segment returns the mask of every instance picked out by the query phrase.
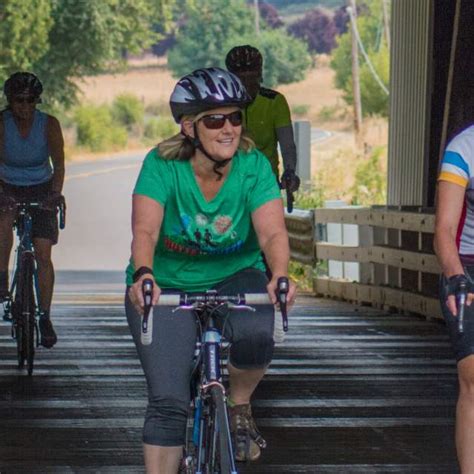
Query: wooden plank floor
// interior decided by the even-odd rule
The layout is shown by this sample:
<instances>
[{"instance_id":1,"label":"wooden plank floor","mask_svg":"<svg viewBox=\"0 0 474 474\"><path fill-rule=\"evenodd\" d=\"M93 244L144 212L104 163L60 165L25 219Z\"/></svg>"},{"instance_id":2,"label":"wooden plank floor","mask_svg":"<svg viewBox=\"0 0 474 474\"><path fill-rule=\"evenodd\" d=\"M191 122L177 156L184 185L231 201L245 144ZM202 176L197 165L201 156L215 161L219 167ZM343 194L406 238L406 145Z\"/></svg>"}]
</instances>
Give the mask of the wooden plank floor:
<instances>
[{"instance_id":1,"label":"wooden plank floor","mask_svg":"<svg viewBox=\"0 0 474 474\"><path fill-rule=\"evenodd\" d=\"M302 296L291 318L291 332L285 343L277 348L274 361L265 379L255 393L254 414L269 446L258 463L240 466L241 473L342 473L434 473L453 474L457 472L453 440L453 421L457 387L455 365L442 324L404 316L382 314L374 309ZM90 303L84 297L55 305L54 312L59 344L52 350L39 349L34 376L30 378L16 370L14 342L9 338L9 326L4 322L0 327L0 470L3 474L26 473L143 473L140 437L145 405L145 383L118 298L115 303Z\"/></svg>"}]
</instances>

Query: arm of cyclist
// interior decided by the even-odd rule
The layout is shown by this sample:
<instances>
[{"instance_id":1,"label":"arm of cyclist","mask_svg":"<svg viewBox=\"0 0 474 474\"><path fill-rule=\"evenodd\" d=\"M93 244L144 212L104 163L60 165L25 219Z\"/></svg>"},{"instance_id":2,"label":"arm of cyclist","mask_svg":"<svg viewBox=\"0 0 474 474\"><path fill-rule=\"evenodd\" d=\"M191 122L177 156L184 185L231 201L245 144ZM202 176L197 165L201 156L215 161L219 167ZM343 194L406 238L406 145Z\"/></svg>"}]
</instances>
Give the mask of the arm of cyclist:
<instances>
[{"instance_id":1,"label":"arm of cyclist","mask_svg":"<svg viewBox=\"0 0 474 474\"><path fill-rule=\"evenodd\" d=\"M277 138L279 143L284 167L284 171L281 177L281 185L282 189L288 189L292 192L296 192L300 185L300 178L295 174L297 158L296 146L294 141L294 137L292 125L288 125L277 128L276 129Z\"/></svg>"},{"instance_id":2,"label":"arm of cyclist","mask_svg":"<svg viewBox=\"0 0 474 474\"><path fill-rule=\"evenodd\" d=\"M164 213L163 206L155 200L143 195L134 194L133 198L132 215L132 232L133 236L131 248L135 271L143 267L152 269L155 249L159 235ZM152 273L143 272L130 288L129 295L131 301L140 313L142 313L144 305L142 290L142 283L144 279L149 278L154 282L153 297L152 301L153 305L157 304L161 291L155 281Z\"/></svg>"},{"instance_id":3,"label":"arm of cyclist","mask_svg":"<svg viewBox=\"0 0 474 474\"><path fill-rule=\"evenodd\" d=\"M434 243L434 248L443 273L448 280L457 275L464 275L464 269L460 259L456 242L457 233L465 198L465 188L459 185L445 181L440 181L438 185L435 226ZM457 315L456 301L455 296L452 294L448 296L447 305L453 315ZM474 297L474 293L470 292L467 299L467 305L470 305Z\"/></svg>"},{"instance_id":4,"label":"arm of cyclist","mask_svg":"<svg viewBox=\"0 0 474 474\"><path fill-rule=\"evenodd\" d=\"M49 207L53 208L61 204L65 205L64 197L62 195L65 171L64 139L59 121L54 116L48 116L47 129L47 136L51 159L53 164L53 172L51 193L48 198L45 204Z\"/></svg>"},{"instance_id":5,"label":"arm of cyclist","mask_svg":"<svg viewBox=\"0 0 474 474\"><path fill-rule=\"evenodd\" d=\"M288 236L285 224L283 206L281 199L274 199L264 204L255 210L252 214L252 221L262 250L272 273L272 279L267 286L269 296L273 304L277 303L275 292L277 288L277 282L279 277L288 277L289 251L289 245ZM288 294L288 305L290 306L294 303L296 295L296 287L294 283L290 281L290 286Z\"/></svg>"}]
</instances>

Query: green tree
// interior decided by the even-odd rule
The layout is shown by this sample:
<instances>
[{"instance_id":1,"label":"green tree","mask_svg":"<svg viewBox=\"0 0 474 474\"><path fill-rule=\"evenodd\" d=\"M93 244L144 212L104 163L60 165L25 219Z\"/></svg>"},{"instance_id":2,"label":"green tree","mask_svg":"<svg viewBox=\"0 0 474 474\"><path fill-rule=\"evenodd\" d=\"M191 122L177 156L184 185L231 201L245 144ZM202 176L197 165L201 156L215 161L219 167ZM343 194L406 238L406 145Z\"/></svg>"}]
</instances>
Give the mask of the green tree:
<instances>
[{"instance_id":1,"label":"green tree","mask_svg":"<svg viewBox=\"0 0 474 474\"><path fill-rule=\"evenodd\" d=\"M152 23L169 22L169 12L176 0L32 0L28 2L20 0L1 0L0 5L0 39L2 46L0 57L0 80L4 80L12 72L22 69L27 69L38 74L45 86L45 100L53 104L60 103L64 106L71 106L75 101L77 90L77 80L84 76L96 74L112 67L117 67L124 64L123 56L125 51L135 53L147 48L158 36L152 29Z\"/></svg>"},{"instance_id":2,"label":"green tree","mask_svg":"<svg viewBox=\"0 0 474 474\"><path fill-rule=\"evenodd\" d=\"M12 72L19 70L30 70L38 59L45 54L49 47L48 35L53 23L51 16L51 0L32 0L28 2L21 0L1 0L0 6L0 78L8 76Z\"/></svg>"},{"instance_id":3,"label":"green tree","mask_svg":"<svg viewBox=\"0 0 474 474\"><path fill-rule=\"evenodd\" d=\"M111 66L120 64L124 50L137 52L151 44L153 37L149 21L148 2L144 0L102 0L98 3L94 0L52 0L53 6L52 15L55 22L49 34L49 42L51 46L35 65L36 70L45 84L46 98L58 101L67 106L74 103L77 91L76 79L88 75L96 74ZM57 45L66 45L66 47L57 47Z\"/></svg>"},{"instance_id":4,"label":"green tree","mask_svg":"<svg viewBox=\"0 0 474 474\"><path fill-rule=\"evenodd\" d=\"M195 4L188 4L186 10L186 20L184 25L177 33L177 45L168 53L168 63L175 76L179 77L188 73L192 70L202 67L223 66L226 52L236 44L241 44L244 38L249 38L254 30L254 19L252 13L243 0L202 0Z\"/></svg>"},{"instance_id":5,"label":"green tree","mask_svg":"<svg viewBox=\"0 0 474 474\"><path fill-rule=\"evenodd\" d=\"M168 54L168 64L176 77L182 76L197 68L216 66L225 67L224 62L226 53L234 46L240 44L251 44L260 49L264 57L264 83L270 87L282 83L288 83L303 79L306 72L311 64L311 60L306 45L299 40L288 36L285 31L278 29L263 29L258 37L255 36L254 13L244 0L202 0L197 4L189 4L186 10L186 22L178 32L176 45Z\"/></svg>"},{"instance_id":6,"label":"green tree","mask_svg":"<svg viewBox=\"0 0 474 474\"><path fill-rule=\"evenodd\" d=\"M308 51L307 45L302 41L287 35L284 30L276 29L271 29L261 32L258 40L253 42L263 54L264 60L263 80L265 85L272 87L281 84L286 84L298 81L303 80L308 70L312 64L311 57Z\"/></svg>"},{"instance_id":7,"label":"green tree","mask_svg":"<svg viewBox=\"0 0 474 474\"><path fill-rule=\"evenodd\" d=\"M357 25L361 41L374 68L376 73L388 90L389 76L389 50L383 41L382 20L382 6L380 0L367 0L365 3L367 8L361 9L361 13L357 19ZM360 75L362 110L364 115L378 114L384 116L388 116L389 96L383 90L375 78L362 54L359 51ZM337 46L333 51L331 66L335 72L335 85L344 92L344 100L349 104L353 104L351 56L351 35L350 31L339 37Z\"/></svg>"}]
</instances>

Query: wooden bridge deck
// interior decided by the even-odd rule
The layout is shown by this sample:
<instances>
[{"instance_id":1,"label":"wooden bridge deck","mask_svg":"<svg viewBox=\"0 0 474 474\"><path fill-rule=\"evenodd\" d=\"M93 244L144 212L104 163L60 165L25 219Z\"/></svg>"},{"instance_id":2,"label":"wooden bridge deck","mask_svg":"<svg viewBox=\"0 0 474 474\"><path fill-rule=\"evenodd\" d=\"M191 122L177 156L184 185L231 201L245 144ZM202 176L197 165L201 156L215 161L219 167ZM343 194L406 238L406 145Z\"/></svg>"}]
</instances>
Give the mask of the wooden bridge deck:
<instances>
[{"instance_id":1,"label":"wooden bridge deck","mask_svg":"<svg viewBox=\"0 0 474 474\"><path fill-rule=\"evenodd\" d=\"M291 332L285 343L277 348L274 361L266 377L255 393L254 413L269 446L258 463L241 466L241 473L365 473L434 473L453 474L457 472L453 440L453 423L457 386L455 366L447 337L441 324L405 316L384 314L370 308L302 296L291 318ZM54 311L59 343L53 350L40 349L37 354L35 374L30 378L16 370L14 342L9 339L9 326L5 323L0 326L0 470L2 474L25 473L143 473L140 436L145 404L145 383L119 301L90 303L83 299L55 305Z\"/></svg>"}]
</instances>

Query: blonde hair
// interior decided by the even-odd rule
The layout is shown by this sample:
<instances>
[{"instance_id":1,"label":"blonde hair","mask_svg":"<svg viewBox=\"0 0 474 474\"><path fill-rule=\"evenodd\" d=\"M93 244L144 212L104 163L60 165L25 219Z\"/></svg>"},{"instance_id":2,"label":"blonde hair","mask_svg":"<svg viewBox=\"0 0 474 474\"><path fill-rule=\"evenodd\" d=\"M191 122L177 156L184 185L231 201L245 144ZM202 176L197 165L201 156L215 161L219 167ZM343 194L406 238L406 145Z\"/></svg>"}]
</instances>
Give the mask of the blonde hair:
<instances>
[{"instance_id":1,"label":"blonde hair","mask_svg":"<svg viewBox=\"0 0 474 474\"><path fill-rule=\"evenodd\" d=\"M188 137L181 132L157 144L158 155L165 160L189 160L194 155L196 148L189 137ZM238 148L239 150L248 151L255 147L255 144L243 128L242 131ZM181 124L186 121L191 121L195 123L204 116L210 112L206 111L194 116L183 116L181 120Z\"/></svg>"}]
</instances>

